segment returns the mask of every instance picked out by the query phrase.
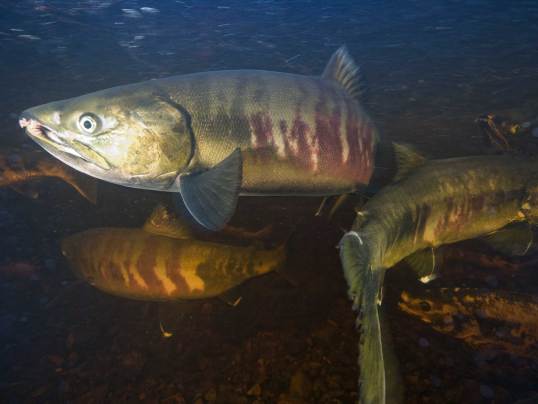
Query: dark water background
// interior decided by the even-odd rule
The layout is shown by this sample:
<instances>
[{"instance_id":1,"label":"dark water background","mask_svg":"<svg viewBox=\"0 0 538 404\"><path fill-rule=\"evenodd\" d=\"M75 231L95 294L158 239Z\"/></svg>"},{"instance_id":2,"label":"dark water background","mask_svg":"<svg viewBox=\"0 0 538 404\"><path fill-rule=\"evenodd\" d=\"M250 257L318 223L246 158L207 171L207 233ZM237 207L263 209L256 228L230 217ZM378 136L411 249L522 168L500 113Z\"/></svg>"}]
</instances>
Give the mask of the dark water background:
<instances>
[{"instance_id":1,"label":"dark water background","mask_svg":"<svg viewBox=\"0 0 538 404\"><path fill-rule=\"evenodd\" d=\"M297 225L296 234L291 242L287 277L272 274L241 286L242 304L234 309L216 300L175 304L149 304L110 297L87 286L77 284L61 256L58 243L64 235L98 226L139 226L155 204L169 196L102 184L99 203L93 207L63 183L45 182L39 200L28 199L8 189L0 189L0 267L7 270L19 262L32 266L33 276L2 276L0 287L0 402L279 402L353 402L356 398L356 335L335 248L343 228L348 228L353 216L352 205L346 206L332 224L312 216L320 200L300 199L241 200L236 222L255 227L271 222ZM367 89L365 105L384 136L408 142L433 158L482 153L484 144L473 119L489 111L522 121L538 119L538 4L534 1L245 1L12 1L0 0L0 144L5 147L32 144L17 124L18 113L28 107L117 85L176 74L228 68L255 68L318 75L333 51L344 42L361 67ZM476 353L464 344L438 334L394 309L395 343L403 359L408 402L511 402L530 397L538 391L538 363L519 358L476 360ZM536 277L496 276L495 283L528 291ZM494 282L485 275L453 282L479 287ZM164 339L159 329L160 318L174 335ZM141 12L140 7L153 7L159 12Z\"/></svg>"}]
</instances>

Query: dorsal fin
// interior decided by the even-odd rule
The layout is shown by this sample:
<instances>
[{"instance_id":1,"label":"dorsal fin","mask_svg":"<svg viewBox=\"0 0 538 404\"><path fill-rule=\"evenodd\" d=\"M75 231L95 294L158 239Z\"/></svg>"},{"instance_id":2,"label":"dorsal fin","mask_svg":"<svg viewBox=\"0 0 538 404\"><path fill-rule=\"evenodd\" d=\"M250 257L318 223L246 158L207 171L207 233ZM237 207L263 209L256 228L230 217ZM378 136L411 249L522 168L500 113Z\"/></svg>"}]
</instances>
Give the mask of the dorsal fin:
<instances>
[{"instance_id":1,"label":"dorsal fin","mask_svg":"<svg viewBox=\"0 0 538 404\"><path fill-rule=\"evenodd\" d=\"M359 68L349 53L346 46L343 45L334 53L326 66L322 76L324 78L333 80L337 82L345 89L348 94L358 101L361 95L361 90L359 72Z\"/></svg>"},{"instance_id":2,"label":"dorsal fin","mask_svg":"<svg viewBox=\"0 0 538 404\"><path fill-rule=\"evenodd\" d=\"M393 180L398 181L405 177L414 169L422 165L427 161L425 157L418 153L412 146L402 143L393 142L392 144L396 160L397 167L397 171Z\"/></svg>"},{"instance_id":3,"label":"dorsal fin","mask_svg":"<svg viewBox=\"0 0 538 404\"><path fill-rule=\"evenodd\" d=\"M185 239L193 237L192 231L186 223L181 220L178 216L170 213L164 205L159 204L153 211L143 226L143 230L149 233L179 239Z\"/></svg>"}]
</instances>

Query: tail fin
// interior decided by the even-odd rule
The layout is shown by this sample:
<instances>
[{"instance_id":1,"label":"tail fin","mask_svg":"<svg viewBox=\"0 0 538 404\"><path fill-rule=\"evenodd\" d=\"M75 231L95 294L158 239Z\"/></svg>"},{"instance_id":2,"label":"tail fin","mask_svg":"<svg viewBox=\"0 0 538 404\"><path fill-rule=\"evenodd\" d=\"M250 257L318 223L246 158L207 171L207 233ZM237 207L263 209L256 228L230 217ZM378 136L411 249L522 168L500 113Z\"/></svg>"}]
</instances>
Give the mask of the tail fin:
<instances>
[{"instance_id":1,"label":"tail fin","mask_svg":"<svg viewBox=\"0 0 538 404\"><path fill-rule=\"evenodd\" d=\"M93 204L97 204L97 180L89 176L77 173L71 176L67 176L63 179L69 184L81 195L86 199Z\"/></svg>"},{"instance_id":2,"label":"tail fin","mask_svg":"<svg viewBox=\"0 0 538 404\"><path fill-rule=\"evenodd\" d=\"M359 402L366 404L380 404L401 402L402 394L397 365L388 333L387 327L383 323L379 304L384 272L383 268L371 268L371 248L363 238L356 232L349 232L343 238L340 245L340 255L346 280L349 288L348 293L353 302L353 308L358 311L357 324L360 328L359 349Z\"/></svg>"}]
</instances>

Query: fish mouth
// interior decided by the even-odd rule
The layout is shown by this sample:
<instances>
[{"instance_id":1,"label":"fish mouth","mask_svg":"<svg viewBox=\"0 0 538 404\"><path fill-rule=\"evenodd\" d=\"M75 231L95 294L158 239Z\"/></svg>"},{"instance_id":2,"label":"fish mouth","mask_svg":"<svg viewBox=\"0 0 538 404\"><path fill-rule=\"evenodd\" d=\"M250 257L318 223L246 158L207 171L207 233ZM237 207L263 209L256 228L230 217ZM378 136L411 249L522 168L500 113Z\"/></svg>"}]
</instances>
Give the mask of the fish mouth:
<instances>
[{"instance_id":1,"label":"fish mouth","mask_svg":"<svg viewBox=\"0 0 538 404\"><path fill-rule=\"evenodd\" d=\"M75 139L69 141L63 140L56 130L46 125L31 115L24 113L19 118L19 126L24 129L29 136L51 154L68 164L73 163L73 160L78 161L82 160L83 162L104 170L109 170L111 167L108 161L102 156L83 143Z\"/></svg>"},{"instance_id":2,"label":"fish mouth","mask_svg":"<svg viewBox=\"0 0 538 404\"><path fill-rule=\"evenodd\" d=\"M49 127L43 124L36 119L26 115L22 115L19 119L19 124L21 128L25 129L28 135L34 138L42 140L48 142L52 142L59 145L63 145L66 143L56 135L56 131Z\"/></svg>"}]
</instances>

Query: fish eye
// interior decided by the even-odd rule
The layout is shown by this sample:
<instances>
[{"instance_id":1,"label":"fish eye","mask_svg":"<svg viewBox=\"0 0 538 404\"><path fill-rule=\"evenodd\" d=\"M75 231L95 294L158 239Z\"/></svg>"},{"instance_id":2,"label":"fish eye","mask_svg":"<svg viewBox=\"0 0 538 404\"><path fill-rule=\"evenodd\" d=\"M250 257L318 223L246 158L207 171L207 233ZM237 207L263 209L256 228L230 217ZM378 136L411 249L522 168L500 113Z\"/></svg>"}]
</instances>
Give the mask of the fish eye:
<instances>
[{"instance_id":1,"label":"fish eye","mask_svg":"<svg viewBox=\"0 0 538 404\"><path fill-rule=\"evenodd\" d=\"M99 118L93 114L88 113L84 113L86 114L81 115L78 121L78 125L81 131L86 133L88 134L92 134L96 132L98 128L99 124Z\"/></svg>"}]
</instances>

